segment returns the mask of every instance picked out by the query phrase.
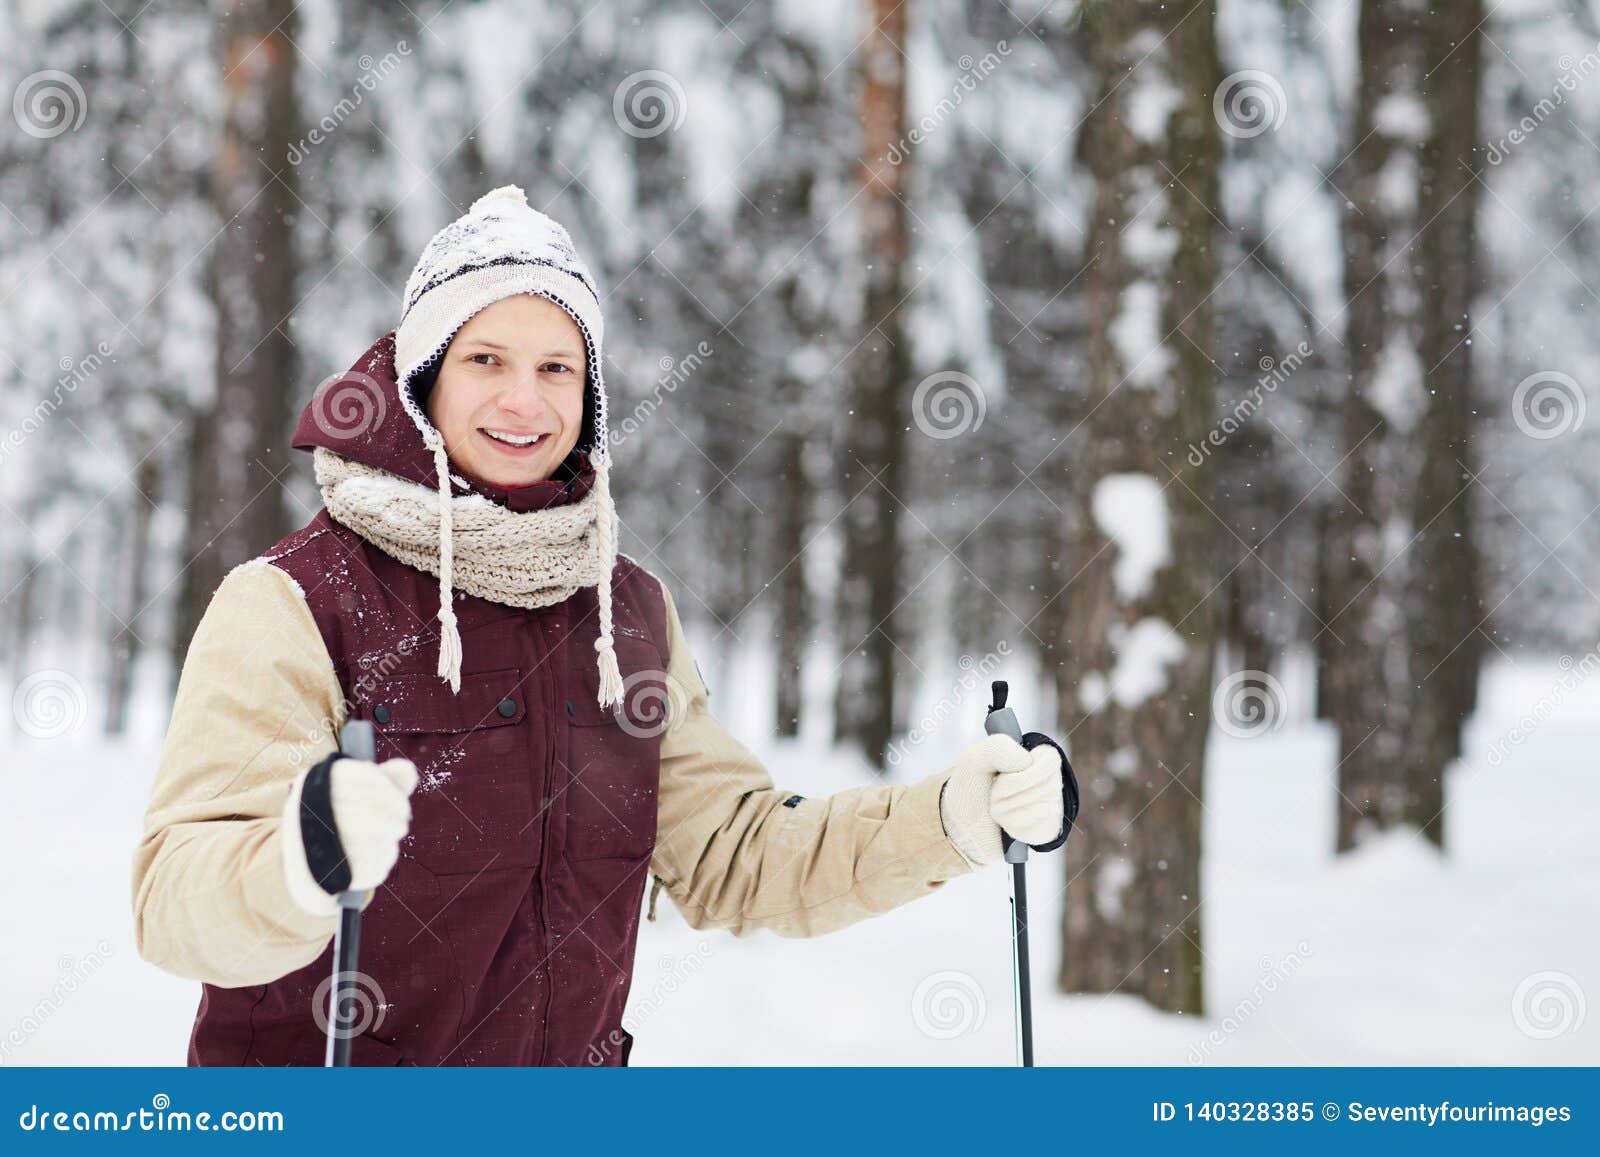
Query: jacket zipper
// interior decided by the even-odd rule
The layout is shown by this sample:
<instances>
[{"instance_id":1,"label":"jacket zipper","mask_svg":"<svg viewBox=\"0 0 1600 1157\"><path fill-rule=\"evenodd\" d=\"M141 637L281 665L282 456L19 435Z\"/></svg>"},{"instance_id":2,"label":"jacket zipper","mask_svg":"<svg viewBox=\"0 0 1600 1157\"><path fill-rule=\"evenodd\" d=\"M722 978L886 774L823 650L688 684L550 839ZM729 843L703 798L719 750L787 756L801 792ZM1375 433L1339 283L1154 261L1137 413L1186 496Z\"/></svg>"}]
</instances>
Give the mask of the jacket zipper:
<instances>
[{"instance_id":1,"label":"jacket zipper","mask_svg":"<svg viewBox=\"0 0 1600 1157\"><path fill-rule=\"evenodd\" d=\"M558 744L564 740L566 717L559 709L560 683L555 677L550 653L547 649L536 661L545 691L548 718L557 720L549 736L544 769L545 799L540 820L541 857L537 885L540 894L538 906L543 952L540 967L544 974L545 1003L541 1015L539 1065L547 1064L550 1014L555 997L551 964L554 948L548 909L550 890L549 868L551 860L550 819L558 795L555 782ZM549 639L544 623L537 623L534 630L542 645ZM564 638L563 630L558 630L557 635Z\"/></svg>"}]
</instances>

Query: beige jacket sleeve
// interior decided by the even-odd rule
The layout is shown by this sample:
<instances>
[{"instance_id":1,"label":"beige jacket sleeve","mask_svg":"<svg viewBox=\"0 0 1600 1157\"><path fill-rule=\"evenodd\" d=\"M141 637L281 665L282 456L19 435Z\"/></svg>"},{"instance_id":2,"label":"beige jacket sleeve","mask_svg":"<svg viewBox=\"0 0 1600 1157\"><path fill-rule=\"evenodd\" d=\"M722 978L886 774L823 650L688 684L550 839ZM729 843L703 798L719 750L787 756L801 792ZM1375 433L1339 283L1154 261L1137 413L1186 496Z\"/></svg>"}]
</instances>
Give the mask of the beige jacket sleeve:
<instances>
[{"instance_id":1,"label":"beige jacket sleeve","mask_svg":"<svg viewBox=\"0 0 1600 1157\"><path fill-rule=\"evenodd\" d=\"M345 710L341 688L310 610L292 580L275 566L257 562L233 570L219 586L190 644L133 868L133 911L137 945L143 958L178 975L230 988L269 982L309 963L322 953L338 918L307 915L290 898L281 864L280 815L297 774L335 749Z\"/></svg>"},{"instance_id":2,"label":"beige jacket sleeve","mask_svg":"<svg viewBox=\"0 0 1600 1157\"><path fill-rule=\"evenodd\" d=\"M798 793L776 787L758 759L723 728L708 710L708 693L688 648L672 598L666 594L673 720L662 738L657 840L651 870L692 927L718 925L742 936L764 928L786 937L810 937L830 932L935 891L945 881L973 870L945 834L940 815L940 797L948 772L912 785L873 785L786 805Z\"/></svg>"}]
</instances>

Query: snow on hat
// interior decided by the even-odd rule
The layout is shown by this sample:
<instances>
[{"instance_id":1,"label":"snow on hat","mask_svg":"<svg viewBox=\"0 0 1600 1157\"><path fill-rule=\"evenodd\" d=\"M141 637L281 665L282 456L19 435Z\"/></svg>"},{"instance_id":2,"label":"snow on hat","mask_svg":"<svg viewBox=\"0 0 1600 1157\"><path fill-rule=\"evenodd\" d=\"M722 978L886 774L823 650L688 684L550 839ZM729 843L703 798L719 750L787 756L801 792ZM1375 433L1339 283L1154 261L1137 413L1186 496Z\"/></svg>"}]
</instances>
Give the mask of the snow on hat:
<instances>
[{"instance_id":1,"label":"snow on hat","mask_svg":"<svg viewBox=\"0 0 1600 1157\"><path fill-rule=\"evenodd\" d=\"M424 411L413 386L473 316L498 300L525 293L546 297L570 315L584 336L587 362L586 431L577 448L589 451L594 466L601 579L598 583L600 702L604 706L621 700L623 685L614 649L611 578L617 555L616 517L609 487L609 459L601 351L603 321L594 278L577 253L564 226L528 205L523 189L508 185L493 190L476 200L468 211L431 238L407 281L395 352L400 400L434 456L439 492L440 534L441 637L438 673L459 690L461 645L452 599L453 551L449 463L442 437Z\"/></svg>"}]
</instances>

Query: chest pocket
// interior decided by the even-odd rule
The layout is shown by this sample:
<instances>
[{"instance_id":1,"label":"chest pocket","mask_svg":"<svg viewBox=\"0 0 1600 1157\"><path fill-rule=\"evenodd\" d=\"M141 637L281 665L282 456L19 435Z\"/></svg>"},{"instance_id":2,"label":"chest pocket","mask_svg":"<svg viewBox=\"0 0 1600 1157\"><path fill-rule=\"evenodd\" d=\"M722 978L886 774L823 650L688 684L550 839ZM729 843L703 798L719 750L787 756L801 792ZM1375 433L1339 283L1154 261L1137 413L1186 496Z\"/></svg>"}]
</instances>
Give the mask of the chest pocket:
<instances>
[{"instance_id":1,"label":"chest pocket","mask_svg":"<svg viewBox=\"0 0 1600 1157\"><path fill-rule=\"evenodd\" d=\"M573 860L648 859L655 841L660 763L660 738L671 721L668 682L657 648L647 640L617 632L613 640L625 689L622 704L600 707L597 657L591 637L578 631L569 642L569 660L576 674L567 708L568 724L564 759L557 771L567 818L566 854Z\"/></svg>"},{"instance_id":2,"label":"chest pocket","mask_svg":"<svg viewBox=\"0 0 1600 1157\"><path fill-rule=\"evenodd\" d=\"M434 674L394 674L362 696L364 714L377 730L379 760L402 755L416 763L420 783L412 798L412 825L400 853L435 874L477 873L483 870L537 865L540 851L540 819L535 800L526 686L519 668L463 674L456 695Z\"/></svg>"}]
</instances>

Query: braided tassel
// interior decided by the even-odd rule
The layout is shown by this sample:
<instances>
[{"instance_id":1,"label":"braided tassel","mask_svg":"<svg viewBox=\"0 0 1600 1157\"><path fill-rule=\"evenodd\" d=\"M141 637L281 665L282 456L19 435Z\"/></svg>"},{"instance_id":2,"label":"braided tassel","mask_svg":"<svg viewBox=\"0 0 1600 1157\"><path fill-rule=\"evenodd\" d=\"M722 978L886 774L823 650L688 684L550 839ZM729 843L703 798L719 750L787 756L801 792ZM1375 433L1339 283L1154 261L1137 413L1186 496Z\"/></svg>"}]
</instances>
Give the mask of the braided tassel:
<instances>
[{"instance_id":1,"label":"braided tassel","mask_svg":"<svg viewBox=\"0 0 1600 1157\"><path fill-rule=\"evenodd\" d=\"M440 550L439 569L440 605L438 616L440 632L438 675L449 682L453 694L459 692L461 680L462 645L453 605L453 517L448 458L442 438L438 438L432 446L439 487Z\"/></svg>"},{"instance_id":2,"label":"braided tassel","mask_svg":"<svg viewBox=\"0 0 1600 1157\"><path fill-rule=\"evenodd\" d=\"M605 708L620 703L624 693L624 686L614 647L613 627L612 578L617 556L617 526L609 485L609 456L603 450L595 459L597 499L597 542L600 559L601 577L597 586L600 634L595 644L599 673L599 705Z\"/></svg>"}]
</instances>

